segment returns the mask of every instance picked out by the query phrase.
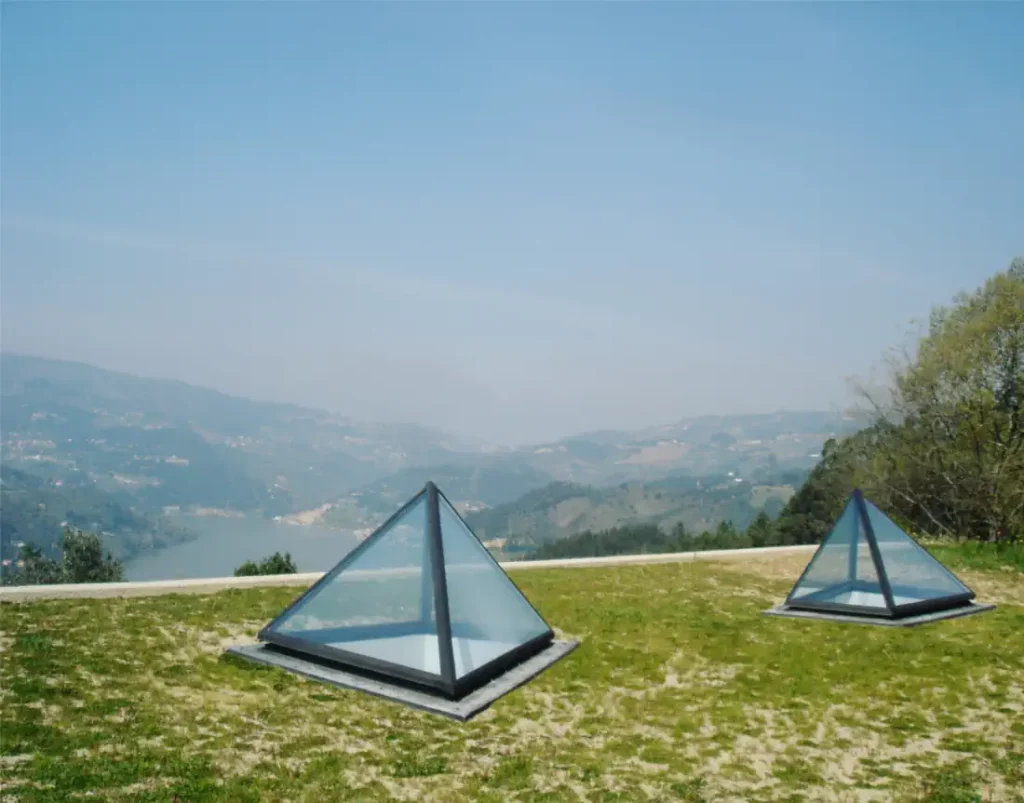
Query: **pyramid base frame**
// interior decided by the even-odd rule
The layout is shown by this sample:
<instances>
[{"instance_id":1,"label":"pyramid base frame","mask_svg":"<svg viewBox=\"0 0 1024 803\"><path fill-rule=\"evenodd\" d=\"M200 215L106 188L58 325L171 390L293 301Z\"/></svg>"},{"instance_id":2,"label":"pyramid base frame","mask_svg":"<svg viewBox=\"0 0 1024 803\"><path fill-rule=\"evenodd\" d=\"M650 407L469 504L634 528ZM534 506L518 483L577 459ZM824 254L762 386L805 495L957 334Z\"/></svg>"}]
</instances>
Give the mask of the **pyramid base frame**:
<instances>
[{"instance_id":1,"label":"pyramid base frame","mask_svg":"<svg viewBox=\"0 0 1024 803\"><path fill-rule=\"evenodd\" d=\"M462 721L471 719L503 696L523 685L569 654L579 646L579 641L554 640L543 650L505 672L459 700L452 700L420 690L313 662L292 654L281 652L265 644L242 645L229 648L226 652L249 661L282 669L341 688L363 692L395 702Z\"/></svg>"},{"instance_id":2,"label":"pyramid base frame","mask_svg":"<svg viewBox=\"0 0 1024 803\"><path fill-rule=\"evenodd\" d=\"M943 610L908 616L899 619L859 614L848 614L831 611L813 611L781 605L763 612L766 615L802 619L873 625L889 627L907 627L986 612L995 608L994 604L969 603L969 604Z\"/></svg>"}]
</instances>

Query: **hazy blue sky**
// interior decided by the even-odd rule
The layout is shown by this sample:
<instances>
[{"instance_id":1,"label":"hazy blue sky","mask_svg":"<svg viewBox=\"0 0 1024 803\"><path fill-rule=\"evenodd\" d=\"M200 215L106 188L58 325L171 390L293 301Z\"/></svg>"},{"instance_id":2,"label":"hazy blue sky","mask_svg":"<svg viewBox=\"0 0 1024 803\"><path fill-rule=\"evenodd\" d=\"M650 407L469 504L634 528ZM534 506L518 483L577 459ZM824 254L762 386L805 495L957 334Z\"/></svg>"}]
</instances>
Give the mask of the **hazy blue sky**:
<instances>
[{"instance_id":1,"label":"hazy blue sky","mask_svg":"<svg viewBox=\"0 0 1024 803\"><path fill-rule=\"evenodd\" d=\"M145 375L169 376L246 395L318 405L363 418L409 420L506 441L538 440L588 429L662 423L692 414L842 406L847 375L865 373L931 306L977 285L1024 250L1024 4L391 3L92 3L4 3L2 21L2 339L7 350L86 361Z\"/></svg>"}]
</instances>

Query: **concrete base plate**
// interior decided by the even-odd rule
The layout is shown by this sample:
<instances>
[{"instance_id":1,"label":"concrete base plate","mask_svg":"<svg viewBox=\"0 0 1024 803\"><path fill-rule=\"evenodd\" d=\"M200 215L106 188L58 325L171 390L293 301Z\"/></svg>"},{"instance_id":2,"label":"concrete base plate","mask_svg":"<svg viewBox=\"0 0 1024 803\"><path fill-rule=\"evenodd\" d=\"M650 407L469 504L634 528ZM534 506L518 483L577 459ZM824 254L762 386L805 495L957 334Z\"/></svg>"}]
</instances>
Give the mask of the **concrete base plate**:
<instances>
[{"instance_id":1,"label":"concrete base plate","mask_svg":"<svg viewBox=\"0 0 1024 803\"><path fill-rule=\"evenodd\" d=\"M801 610L781 605L763 612L766 615L805 619L875 625L890 627L906 627L975 614L994 609L996 605L971 603L967 605L942 611L896 619L830 612Z\"/></svg>"},{"instance_id":2,"label":"concrete base plate","mask_svg":"<svg viewBox=\"0 0 1024 803\"><path fill-rule=\"evenodd\" d=\"M278 667L304 676L340 687L364 692L396 702L463 721L468 720L487 708L501 697L524 684L570 653L580 644L576 641L562 641L556 640L541 652L506 672L460 700L453 701L421 691L305 660L299 657L280 652L262 643L231 647L226 652L257 663Z\"/></svg>"}]
</instances>

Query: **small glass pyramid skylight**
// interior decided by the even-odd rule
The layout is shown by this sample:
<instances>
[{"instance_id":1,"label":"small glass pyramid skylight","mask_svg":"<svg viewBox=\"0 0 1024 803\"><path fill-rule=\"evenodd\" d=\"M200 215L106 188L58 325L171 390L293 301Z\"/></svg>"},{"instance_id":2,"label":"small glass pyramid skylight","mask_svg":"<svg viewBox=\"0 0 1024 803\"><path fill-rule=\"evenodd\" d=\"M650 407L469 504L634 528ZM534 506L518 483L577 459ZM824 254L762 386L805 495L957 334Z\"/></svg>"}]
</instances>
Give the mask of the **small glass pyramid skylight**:
<instances>
[{"instance_id":1,"label":"small glass pyramid skylight","mask_svg":"<svg viewBox=\"0 0 1024 803\"><path fill-rule=\"evenodd\" d=\"M787 598L785 606L790 609L856 614L894 619L944 610L968 604L976 595L926 550L902 530L857 490L848 501L842 513Z\"/></svg>"},{"instance_id":2,"label":"small glass pyramid skylight","mask_svg":"<svg viewBox=\"0 0 1024 803\"><path fill-rule=\"evenodd\" d=\"M287 651L436 691L456 700L550 645L554 634L434 484L429 482L424 489L258 634L260 639Z\"/></svg>"}]
</instances>

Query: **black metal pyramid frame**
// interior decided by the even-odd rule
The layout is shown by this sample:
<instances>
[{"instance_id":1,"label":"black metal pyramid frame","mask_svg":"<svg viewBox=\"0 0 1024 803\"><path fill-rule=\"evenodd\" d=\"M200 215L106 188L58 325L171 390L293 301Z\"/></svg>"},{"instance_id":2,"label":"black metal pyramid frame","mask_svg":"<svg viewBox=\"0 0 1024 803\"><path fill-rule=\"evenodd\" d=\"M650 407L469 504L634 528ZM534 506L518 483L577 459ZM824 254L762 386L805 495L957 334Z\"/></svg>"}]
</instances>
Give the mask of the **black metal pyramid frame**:
<instances>
[{"instance_id":1,"label":"black metal pyramid frame","mask_svg":"<svg viewBox=\"0 0 1024 803\"><path fill-rule=\"evenodd\" d=\"M864 496L860 489L856 489L847 503L855 506L858 529L862 526L885 605L883 608L831 602L820 598L826 594L846 589L854 591L857 584L857 547L859 538L854 539L850 548L849 577L845 582L806 596L793 598L835 531L835 524L815 553L787 597L783 607L788 609L860 615L875 618L898 619L938 612L970 604L976 594L947 569L928 550L905 533L902 534L934 561L941 570L952 576L967 590L963 593L949 595L903 604L896 604L893 589L868 512ZM846 510L846 507L836 520L837 524Z\"/></svg>"},{"instance_id":2,"label":"black metal pyramid frame","mask_svg":"<svg viewBox=\"0 0 1024 803\"><path fill-rule=\"evenodd\" d=\"M480 545L487 557L508 580L545 626L546 631L460 677L456 677L452 631L440 518L440 499L444 500L474 538L479 539L433 482L427 482L425 487L336 565L259 632L258 639L286 652L341 668L436 693L454 701L461 698L548 647L555 637L552 629L484 546ZM367 637L408 635L435 621L439 647L440 674L435 674L278 632L274 628L305 600L333 580L388 531L392 525L425 496L426 502L427 524L422 572L424 580L420 603L420 623L344 628L350 634L361 630Z\"/></svg>"}]
</instances>

